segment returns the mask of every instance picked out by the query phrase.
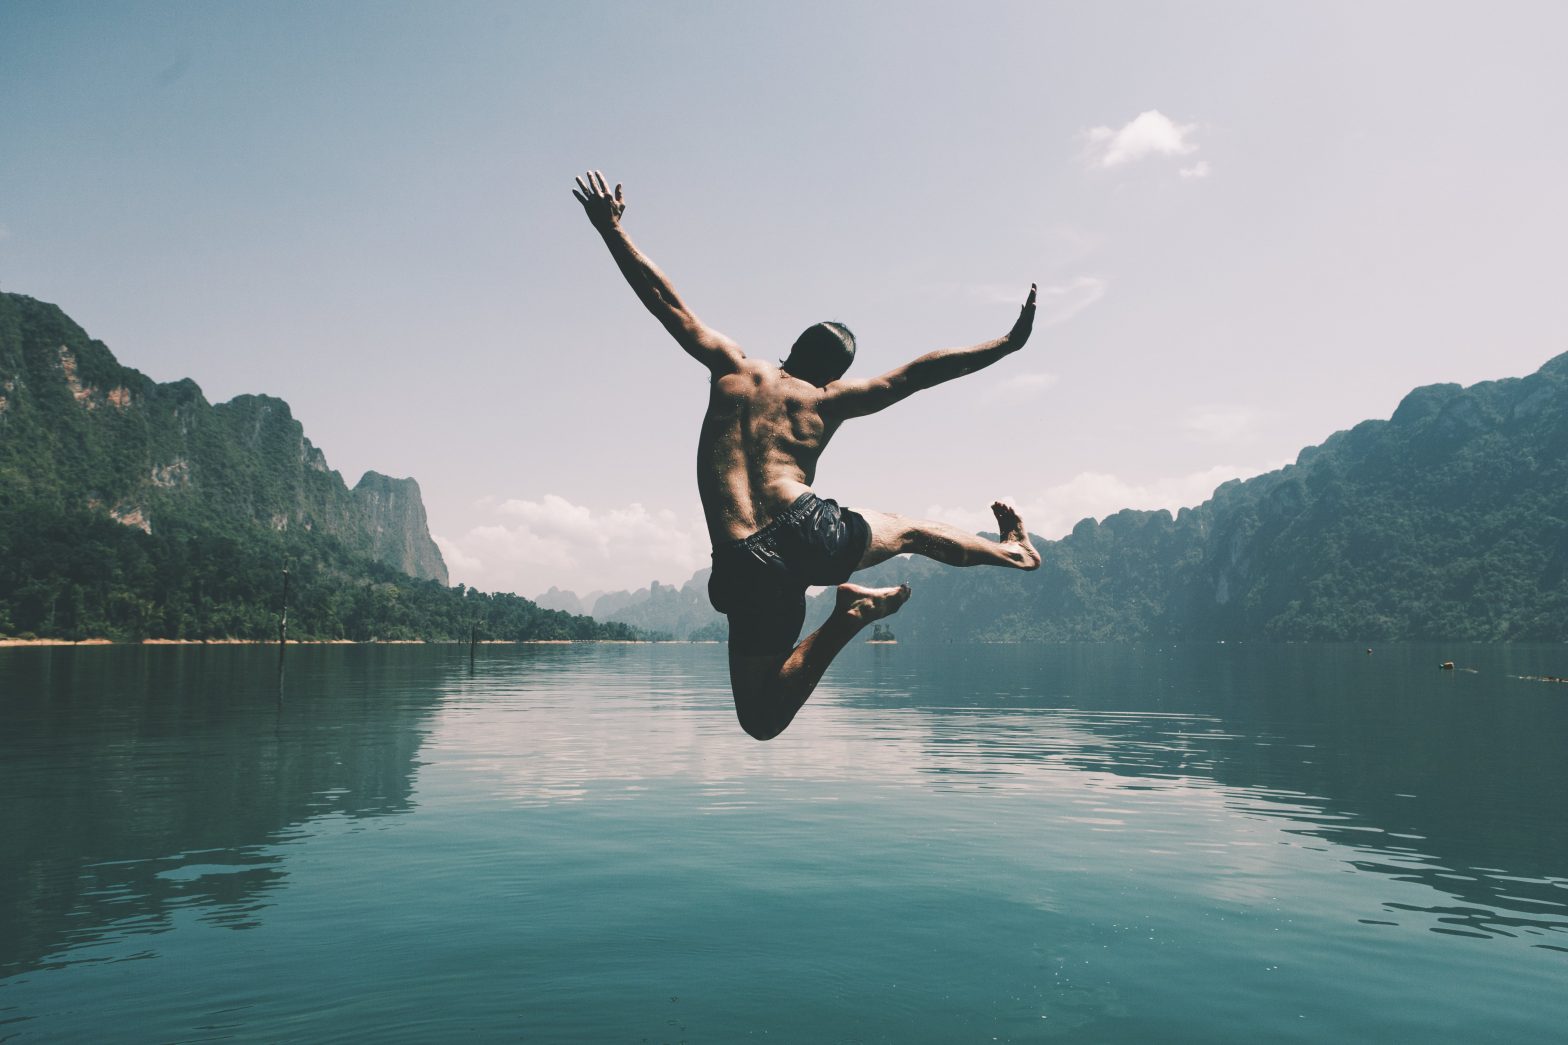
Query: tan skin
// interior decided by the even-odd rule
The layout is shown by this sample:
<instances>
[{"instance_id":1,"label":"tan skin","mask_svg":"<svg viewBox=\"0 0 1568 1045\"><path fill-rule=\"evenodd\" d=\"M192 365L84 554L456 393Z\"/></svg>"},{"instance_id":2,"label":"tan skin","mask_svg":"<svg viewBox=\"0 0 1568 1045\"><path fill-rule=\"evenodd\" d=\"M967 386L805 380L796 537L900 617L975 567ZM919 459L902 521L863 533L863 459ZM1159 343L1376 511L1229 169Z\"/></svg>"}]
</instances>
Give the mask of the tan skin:
<instances>
[{"instance_id":1,"label":"tan skin","mask_svg":"<svg viewBox=\"0 0 1568 1045\"><path fill-rule=\"evenodd\" d=\"M703 324L679 297L662 272L636 248L620 225L626 202L621 184L611 190L600 172L589 171L573 191L632 289L687 353L710 370L713 382L699 439L696 477L710 536L715 545L751 536L810 490L820 454L845 420L877 412L921 390L983 368L1022 348L1031 334L1037 294L1033 284L1014 327L1003 337L970 347L935 351L877 377L833 380L819 387L763 360L748 357L733 340ZM748 734L763 740L774 738L789 725L839 651L868 623L896 612L911 595L908 586L877 589L843 583L830 620L788 652L774 655L729 654L737 717ZM871 527L871 540L857 568L864 569L899 553L921 554L955 566L994 565L1032 571L1041 560L1014 508L997 501L992 505L1001 539L996 542L941 523L858 509Z\"/></svg>"}]
</instances>

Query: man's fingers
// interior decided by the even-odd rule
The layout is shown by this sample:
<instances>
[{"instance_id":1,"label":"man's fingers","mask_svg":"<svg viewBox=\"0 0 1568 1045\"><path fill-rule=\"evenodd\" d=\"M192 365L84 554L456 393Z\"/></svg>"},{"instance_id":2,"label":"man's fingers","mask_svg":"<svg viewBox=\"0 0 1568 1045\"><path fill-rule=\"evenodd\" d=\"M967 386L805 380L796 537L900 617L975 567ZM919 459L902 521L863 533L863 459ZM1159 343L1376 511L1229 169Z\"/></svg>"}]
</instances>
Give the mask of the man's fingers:
<instances>
[{"instance_id":1,"label":"man's fingers","mask_svg":"<svg viewBox=\"0 0 1568 1045\"><path fill-rule=\"evenodd\" d=\"M600 171L594 170L592 174L599 194L608 196L609 192L604 177Z\"/></svg>"},{"instance_id":2,"label":"man's fingers","mask_svg":"<svg viewBox=\"0 0 1568 1045\"><path fill-rule=\"evenodd\" d=\"M1023 307L1026 309L1030 309L1034 308L1036 303L1037 289L1035 284L1031 282L1031 287L1025 303Z\"/></svg>"},{"instance_id":3,"label":"man's fingers","mask_svg":"<svg viewBox=\"0 0 1568 1045\"><path fill-rule=\"evenodd\" d=\"M594 194L592 189L580 178L573 178L582 194L581 198Z\"/></svg>"},{"instance_id":4,"label":"man's fingers","mask_svg":"<svg viewBox=\"0 0 1568 1045\"><path fill-rule=\"evenodd\" d=\"M618 182L615 188L614 197L617 203L623 202L623 198L622 185Z\"/></svg>"},{"instance_id":5,"label":"man's fingers","mask_svg":"<svg viewBox=\"0 0 1568 1045\"><path fill-rule=\"evenodd\" d=\"M588 201L586 196L581 192L574 188L572 191L573 196L581 203L586 206Z\"/></svg>"}]
</instances>

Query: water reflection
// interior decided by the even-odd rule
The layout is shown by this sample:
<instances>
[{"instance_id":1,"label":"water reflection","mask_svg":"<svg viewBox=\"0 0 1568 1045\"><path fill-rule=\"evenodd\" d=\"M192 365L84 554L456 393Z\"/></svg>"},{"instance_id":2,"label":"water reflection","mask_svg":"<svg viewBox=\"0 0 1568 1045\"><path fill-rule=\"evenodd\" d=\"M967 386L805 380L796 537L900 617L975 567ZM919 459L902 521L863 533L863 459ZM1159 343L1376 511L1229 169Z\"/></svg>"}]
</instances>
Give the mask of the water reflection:
<instances>
[{"instance_id":1,"label":"water reflection","mask_svg":"<svg viewBox=\"0 0 1568 1045\"><path fill-rule=\"evenodd\" d=\"M0 661L0 884L0 974L92 960L94 940L169 931L181 909L234 930L256 926L289 878L291 857L327 824L403 814L417 808L420 766L438 763L449 809L466 803L546 814L621 809L699 838L702 819L827 821L836 802L931 812L931 795L963 797L965 812L996 819L992 858L1020 860L1019 880L1038 872L1013 853L1098 838L1126 864L1145 863L1192 875L1194 888L1225 902L1259 902L1300 867L1281 864L1283 847L1387 884L1373 904L1356 895L1341 908L1342 919L1568 950L1568 842L1555 805L1568 788L1568 700L1508 675L1561 673L1556 648L1364 651L1325 647L902 647L851 650L789 734L766 746L747 740L734 725L721 646L602 646L523 649L409 648L291 649L281 703L275 654L247 648L11 650ZM1476 674L1438 674L1432 665L1459 656ZM119 947L116 961L151 952Z\"/></svg>"},{"instance_id":2,"label":"water reflection","mask_svg":"<svg viewBox=\"0 0 1568 1045\"><path fill-rule=\"evenodd\" d=\"M1433 670L1454 647L1392 647L1372 657L1350 647L1113 647L989 648L960 657L908 656L901 665L873 665L877 684L901 683L930 717L925 755L928 772L978 782L1006 779L1020 764L1052 766L1140 781L1146 786L1218 786L1238 813L1279 821L1285 835L1334 846L1353 869L1428 888L1440 901L1414 904L1407 889L1383 905L1392 923L1415 915L1434 932L1490 938L1521 938L1537 946L1568 951L1568 833L1561 829L1556 797L1568 793L1568 701L1516 677L1568 663L1563 647L1458 647L1471 671L1457 675ZM950 706L955 694L973 694L972 700L1007 705L1008 711ZM874 706L873 686L848 695L850 705Z\"/></svg>"},{"instance_id":3,"label":"water reflection","mask_svg":"<svg viewBox=\"0 0 1568 1045\"><path fill-rule=\"evenodd\" d=\"M723 657L710 650L669 647L562 653L550 666L493 664L480 702L444 709L438 756L478 775L494 797L532 808L584 802L636 802L690 783L696 811L706 815L766 815L825 797L793 785L809 781L843 785L842 794L897 788L1027 794L1046 817L1114 834L1156 807L1138 804L1137 792L1161 792L1165 809L1189 816L1173 846L1238 858L1263 840L1205 835L1225 816L1273 824L1269 843L1331 854L1344 868L1400 883L1379 906L1350 914L1366 924L1408 924L1562 950L1568 941L1568 834L1560 830L1554 797L1568 792L1568 702L1513 675L1548 670L1568 656L1554 647L1460 648L1473 673L1440 673L1435 667L1453 647L1393 646L1372 657L1351 647L1122 647L1118 646L875 648L848 657L784 740L760 746L739 737L726 702ZM1141 838L1161 829L1140 821Z\"/></svg>"},{"instance_id":4,"label":"water reflection","mask_svg":"<svg viewBox=\"0 0 1568 1045\"><path fill-rule=\"evenodd\" d=\"M279 702L276 653L243 647L211 649L32 649L7 651L0 672L4 725L0 739L0 883L0 973L84 960L74 952L106 933L160 933L170 928L177 909L192 908L204 922L239 929L251 927L288 875L283 848L309 835L301 826L324 817L367 818L409 810L416 756L448 670L422 653L399 649L291 651L288 678L296 698Z\"/></svg>"}]
</instances>

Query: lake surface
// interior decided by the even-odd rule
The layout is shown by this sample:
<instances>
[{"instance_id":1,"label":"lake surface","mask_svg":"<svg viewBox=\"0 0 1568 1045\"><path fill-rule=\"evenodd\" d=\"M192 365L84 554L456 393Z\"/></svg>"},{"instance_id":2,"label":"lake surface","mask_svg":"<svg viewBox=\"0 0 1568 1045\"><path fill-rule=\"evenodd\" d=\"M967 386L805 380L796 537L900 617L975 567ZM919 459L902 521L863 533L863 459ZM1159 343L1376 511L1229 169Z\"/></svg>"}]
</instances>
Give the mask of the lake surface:
<instances>
[{"instance_id":1,"label":"lake surface","mask_svg":"<svg viewBox=\"0 0 1568 1045\"><path fill-rule=\"evenodd\" d=\"M1568 674L1568 646L1337 646L859 646L849 649L786 735L758 745L734 725L722 645L482 647L472 667L465 647L335 647L291 649L280 693L275 648L0 649L0 1040L53 1041L985 1042L990 1041L1564 1041L1568 1021L1568 687L1513 677Z\"/></svg>"}]
</instances>

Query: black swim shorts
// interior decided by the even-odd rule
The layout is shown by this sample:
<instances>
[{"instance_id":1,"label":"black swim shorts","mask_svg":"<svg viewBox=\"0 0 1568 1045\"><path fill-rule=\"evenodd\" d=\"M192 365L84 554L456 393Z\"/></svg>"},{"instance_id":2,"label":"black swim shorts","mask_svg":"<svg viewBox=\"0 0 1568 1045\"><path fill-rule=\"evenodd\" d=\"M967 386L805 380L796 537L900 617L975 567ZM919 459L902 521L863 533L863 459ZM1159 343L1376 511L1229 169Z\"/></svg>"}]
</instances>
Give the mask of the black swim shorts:
<instances>
[{"instance_id":1,"label":"black swim shorts","mask_svg":"<svg viewBox=\"0 0 1568 1045\"><path fill-rule=\"evenodd\" d=\"M805 591L809 586L839 584L851 577L870 542L870 526L860 514L807 492L761 530L746 538L714 547L713 570L708 587L711 604L729 617L729 642L733 651L745 654L770 654L790 651L798 638L805 618Z\"/></svg>"}]
</instances>

